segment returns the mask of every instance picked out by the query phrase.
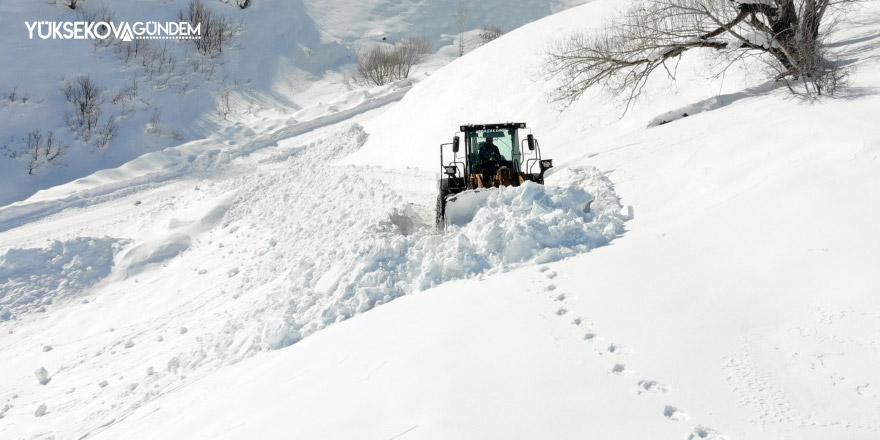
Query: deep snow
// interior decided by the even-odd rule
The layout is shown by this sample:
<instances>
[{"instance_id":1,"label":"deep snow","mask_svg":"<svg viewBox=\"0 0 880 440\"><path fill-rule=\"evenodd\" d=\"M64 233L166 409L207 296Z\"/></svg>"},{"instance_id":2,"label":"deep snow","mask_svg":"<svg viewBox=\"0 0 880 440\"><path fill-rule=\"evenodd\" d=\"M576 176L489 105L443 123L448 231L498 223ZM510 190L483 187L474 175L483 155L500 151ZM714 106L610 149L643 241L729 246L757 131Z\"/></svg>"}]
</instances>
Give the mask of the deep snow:
<instances>
[{"instance_id":1,"label":"deep snow","mask_svg":"<svg viewBox=\"0 0 880 440\"><path fill-rule=\"evenodd\" d=\"M40 301L22 301L1 325L0 434L14 438L247 438L291 435L309 438L474 438L875 439L879 431L880 304L877 300L880 140L872 126L878 106L878 7L867 3L849 28L835 34L836 48L850 62L853 89L840 97L807 104L736 70L721 84L702 79L703 59L683 61L675 90L658 78L641 104L622 118L622 105L591 93L577 107L560 113L541 99L548 85L535 79L536 57L548 40L563 31L599 23L616 2L602 0L531 23L410 85L396 85L353 103L343 115L316 112L293 123L289 116L243 121L208 139L161 152L0 209L0 256L16 258L6 285L21 289L32 274ZM461 123L491 120L527 121L556 165L545 186L495 191L472 222L441 237L432 231L437 149ZM84 270L64 250L86 243L95 248L92 268ZM677 114L679 108L701 112L658 127L651 122ZM66 290L57 282L75 272L80 286ZM580 208L589 197L595 199L590 215Z\"/></svg>"},{"instance_id":2,"label":"deep snow","mask_svg":"<svg viewBox=\"0 0 880 440\"><path fill-rule=\"evenodd\" d=\"M0 206L23 200L36 192L86 176L98 170L117 167L141 155L209 136L243 120L251 126L260 118L306 120L351 109L360 90L341 101L340 96L349 92L343 74L352 70L357 51L376 43L391 44L416 34L430 39L436 52L413 72L416 79L456 58L453 47L458 35L453 18L458 0L408 0L394 3L383 0L259 0L243 10L228 1L204 0L205 5L241 29L221 54L211 57L200 55L191 42L144 41L135 56L124 56L124 45L96 44L88 40L30 40L25 22L83 20L80 11L107 11L115 21L175 21L188 2L159 0L112 2L82 1L76 11L59 2L25 2L6 0L0 3L0 29L4 30L0 52L0 135ZM96 146L94 139L74 136L65 121L69 105L61 92L66 82L87 74L103 91L99 98L102 114L97 123L103 126L112 118L118 126L118 133L106 148ZM509 0L476 2L470 6L468 38L473 41L480 26L499 25L508 31L548 14L582 3L588 0ZM28 174L28 158L24 156L26 136L39 129L46 137L51 130L70 149L61 158ZM230 108L223 111L227 95ZM161 62L152 54L162 54Z\"/></svg>"}]
</instances>

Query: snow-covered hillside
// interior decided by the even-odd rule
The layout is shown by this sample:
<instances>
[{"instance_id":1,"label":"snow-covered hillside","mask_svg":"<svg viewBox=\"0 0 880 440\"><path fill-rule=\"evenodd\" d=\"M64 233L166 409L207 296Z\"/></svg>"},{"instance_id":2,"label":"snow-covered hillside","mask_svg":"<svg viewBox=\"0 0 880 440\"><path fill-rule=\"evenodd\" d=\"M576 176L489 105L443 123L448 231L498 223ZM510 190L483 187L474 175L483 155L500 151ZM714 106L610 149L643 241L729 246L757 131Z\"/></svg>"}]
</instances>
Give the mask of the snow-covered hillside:
<instances>
[{"instance_id":1,"label":"snow-covered hillside","mask_svg":"<svg viewBox=\"0 0 880 440\"><path fill-rule=\"evenodd\" d=\"M107 41L97 44L92 40L41 40L37 31L32 40L25 24L37 21L176 21L179 12L187 10L188 1L103 2L96 0L81 1L75 11L62 2L23 2L11 0L0 2L0 28L5 30L0 58L3 69L0 86L0 206L22 200L38 191L79 178L101 169L116 167L146 153L209 136L231 124L260 117L289 117L291 122L303 121L303 117L346 110L345 103L328 103L333 97L348 92L344 73L351 70L358 51L376 43L393 44L413 35L428 37L437 52L413 73L416 78L456 57L452 46L459 34L453 18L458 0L389 2L382 0L287 1L271 0L252 1L247 9L239 9L230 1L202 0L218 16L226 17L236 30L225 51L210 56L199 53L190 41L144 40L128 43ZM468 37L482 26L499 25L508 30L587 0L480 1L469 7ZM76 134L66 123L70 107L61 89L81 76L88 76L100 90L96 135ZM26 152L29 134L40 134L44 140L50 134L69 149L55 160L38 159L34 169ZM98 142L98 132L113 124L118 128L108 142Z\"/></svg>"},{"instance_id":2,"label":"snow-covered hillside","mask_svg":"<svg viewBox=\"0 0 880 440\"><path fill-rule=\"evenodd\" d=\"M876 294L880 261L880 136L872 125L880 105L880 5L868 2L833 35L834 47L850 67L851 88L841 96L808 103L739 66L721 82L704 79L704 60L692 56L681 63L675 85L658 77L636 109L624 114L622 104L595 92L561 113L543 98L551 85L539 79L540 55L548 42L567 31L598 25L619 4L614 0L600 0L530 23L413 82L338 93L331 73L297 98L317 100L296 111L248 115L203 139L158 151L0 209L0 437L7 438L464 438L877 439L879 432L880 301ZM473 222L440 235L433 230L438 148L463 122L526 121L556 165L545 185L496 190ZM426 12L376 0L374 7L361 2L313 2L303 6L341 40L356 34L407 36L410 17L439 33L454 33L452 21L432 23L439 2L411 2ZM571 5L521 1L543 15ZM690 114L660 127L650 123L660 115ZM359 20L368 10L382 17L369 29ZM580 209L592 198L592 212Z\"/></svg>"}]
</instances>

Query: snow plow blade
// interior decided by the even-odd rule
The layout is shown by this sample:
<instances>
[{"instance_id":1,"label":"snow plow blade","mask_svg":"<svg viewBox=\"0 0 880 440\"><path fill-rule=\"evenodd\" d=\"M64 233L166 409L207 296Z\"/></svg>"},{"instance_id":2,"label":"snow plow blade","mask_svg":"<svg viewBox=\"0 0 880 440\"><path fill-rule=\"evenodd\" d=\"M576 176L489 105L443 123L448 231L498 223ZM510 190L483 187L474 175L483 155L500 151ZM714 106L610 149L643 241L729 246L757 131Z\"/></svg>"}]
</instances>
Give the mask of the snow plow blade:
<instances>
[{"instance_id":1,"label":"snow plow blade","mask_svg":"<svg viewBox=\"0 0 880 440\"><path fill-rule=\"evenodd\" d=\"M479 189L471 190L456 194L450 195L446 197L445 222L445 226L448 227L452 225L463 226L472 221L477 212L488 198L492 191L497 191L493 188L488 189Z\"/></svg>"}]
</instances>

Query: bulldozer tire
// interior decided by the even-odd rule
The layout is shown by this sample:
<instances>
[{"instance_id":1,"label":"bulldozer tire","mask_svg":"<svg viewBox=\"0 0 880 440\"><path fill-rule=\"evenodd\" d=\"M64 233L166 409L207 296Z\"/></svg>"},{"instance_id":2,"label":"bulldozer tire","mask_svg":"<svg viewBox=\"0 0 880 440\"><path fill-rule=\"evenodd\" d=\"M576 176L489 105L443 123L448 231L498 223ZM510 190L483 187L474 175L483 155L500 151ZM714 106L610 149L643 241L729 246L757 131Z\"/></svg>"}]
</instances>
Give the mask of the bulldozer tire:
<instances>
[{"instance_id":1,"label":"bulldozer tire","mask_svg":"<svg viewBox=\"0 0 880 440\"><path fill-rule=\"evenodd\" d=\"M436 228L439 232L443 232L445 229L445 202L446 192L441 190L439 195L438 195L436 207L435 224Z\"/></svg>"}]
</instances>

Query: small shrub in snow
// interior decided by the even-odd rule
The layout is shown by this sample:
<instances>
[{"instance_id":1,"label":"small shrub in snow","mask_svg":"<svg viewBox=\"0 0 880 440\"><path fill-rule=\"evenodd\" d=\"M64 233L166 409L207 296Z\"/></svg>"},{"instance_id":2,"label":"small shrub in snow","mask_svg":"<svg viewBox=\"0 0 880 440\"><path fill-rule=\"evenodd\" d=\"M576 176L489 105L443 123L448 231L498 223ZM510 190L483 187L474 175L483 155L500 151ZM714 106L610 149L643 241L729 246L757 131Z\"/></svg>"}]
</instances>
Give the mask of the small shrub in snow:
<instances>
[{"instance_id":1,"label":"small shrub in snow","mask_svg":"<svg viewBox=\"0 0 880 440\"><path fill-rule=\"evenodd\" d=\"M38 129L31 132L24 138L25 150L24 154L28 161L28 173L33 175L35 170L45 165L52 163L67 151L68 146L58 140L53 131L49 131L44 137L42 130Z\"/></svg>"},{"instance_id":2,"label":"small shrub in snow","mask_svg":"<svg viewBox=\"0 0 880 440\"><path fill-rule=\"evenodd\" d=\"M149 40L134 39L132 42L119 42L114 47L114 51L118 57L127 65L134 59L136 59L140 56L142 51L149 49Z\"/></svg>"},{"instance_id":3,"label":"small shrub in snow","mask_svg":"<svg viewBox=\"0 0 880 440\"><path fill-rule=\"evenodd\" d=\"M117 135L118 133L118 125L115 118L111 116L107 120L105 124L101 125L101 127L95 135L95 148L99 150L104 150Z\"/></svg>"},{"instance_id":4,"label":"small shrub in snow","mask_svg":"<svg viewBox=\"0 0 880 440\"><path fill-rule=\"evenodd\" d=\"M30 97L28 94L22 94L18 92L19 86L15 86L12 90L2 95L11 103L22 102L20 103L25 104L29 101Z\"/></svg>"},{"instance_id":5,"label":"small shrub in snow","mask_svg":"<svg viewBox=\"0 0 880 440\"><path fill-rule=\"evenodd\" d=\"M232 108L230 99L231 93L229 89L224 88L220 96L219 104L217 110L218 115L222 120L227 120L228 116L232 113Z\"/></svg>"},{"instance_id":6,"label":"small shrub in snow","mask_svg":"<svg viewBox=\"0 0 880 440\"><path fill-rule=\"evenodd\" d=\"M237 6L241 9L245 9L251 5L252 1L250 0L236 0L236 6Z\"/></svg>"},{"instance_id":7,"label":"small shrub in snow","mask_svg":"<svg viewBox=\"0 0 880 440\"><path fill-rule=\"evenodd\" d=\"M188 22L195 26L200 26L201 38L192 40L201 54L213 56L222 52L223 46L234 36L236 27L229 18L215 13L200 0L190 0L187 11L180 11L178 17L180 22Z\"/></svg>"},{"instance_id":8,"label":"small shrub in snow","mask_svg":"<svg viewBox=\"0 0 880 440\"><path fill-rule=\"evenodd\" d=\"M479 35L480 43L485 44L496 39L504 34L504 32L502 28L498 26L485 26L480 29Z\"/></svg>"},{"instance_id":9,"label":"small shrub in snow","mask_svg":"<svg viewBox=\"0 0 880 440\"><path fill-rule=\"evenodd\" d=\"M100 105L100 101L103 89L90 79L88 75L77 77L73 82L66 82L63 93L70 106L66 116L67 122L71 129L88 140L93 132L98 126L98 121L102 112Z\"/></svg>"},{"instance_id":10,"label":"small shrub in snow","mask_svg":"<svg viewBox=\"0 0 880 440\"><path fill-rule=\"evenodd\" d=\"M360 82L377 85L382 85L388 82L407 78L410 74L412 67L422 60L426 54L432 50L432 43L426 37L410 37L393 46L377 44L358 55L356 75Z\"/></svg>"},{"instance_id":11,"label":"small shrub in snow","mask_svg":"<svg viewBox=\"0 0 880 440\"><path fill-rule=\"evenodd\" d=\"M147 44L139 51L139 57L140 63L143 68L148 81L157 80L154 85L159 88L164 88L175 72L177 60L170 49L166 41L159 45Z\"/></svg>"},{"instance_id":12,"label":"small shrub in snow","mask_svg":"<svg viewBox=\"0 0 880 440\"><path fill-rule=\"evenodd\" d=\"M153 134L161 134L161 115L158 109L154 109L146 126L146 132Z\"/></svg>"},{"instance_id":13,"label":"small shrub in snow","mask_svg":"<svg viewBox=\"0 0 880 440\"><path fill-rule=\"evenodd\" d=\"M109 9L104 3L100 3L100 5L94 6L83 6L76 10L80 21L95 23L111 23L116 22L116 17L115 12ZM110 39L102 40L100 39L95 40L95 45L109 45L116 40ZM96 26L96 31L102 34L108 31L105 25Z\"/></svg>"},{"instance_id":14,"label":"small shrub in snow","mask_svg":"<svg viewBox=\"0 0 880 440\"><path fill-rule=\"evenodd\" d=\"M130 81L126 82L121 90L114 96L112 103L124 105L128 102L133 101L137 97L139 93L137 77L133 76Z\"/></svg>"},{"instance_id":15,"label":"small shrub in snow","mask_svg":"<svg viewBox=\"0 0 880 440\"><path fill-rule=\"evenodd\" d=\"M465 52L466 43L464 35L470 16L470 9L459 2L458 7L453 17L457 25L459 38L458 39L458 46L459 56L463 56Z\"/></svg>"}]
</instances>

